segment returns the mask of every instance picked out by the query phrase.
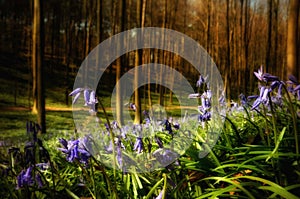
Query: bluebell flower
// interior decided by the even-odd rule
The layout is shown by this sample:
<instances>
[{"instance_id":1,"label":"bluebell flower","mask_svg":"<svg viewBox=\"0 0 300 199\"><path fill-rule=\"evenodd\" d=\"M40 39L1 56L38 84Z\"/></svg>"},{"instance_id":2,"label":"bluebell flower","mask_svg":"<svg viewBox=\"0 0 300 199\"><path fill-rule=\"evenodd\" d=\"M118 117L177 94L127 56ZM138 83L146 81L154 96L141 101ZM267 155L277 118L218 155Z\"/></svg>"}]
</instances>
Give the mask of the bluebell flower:
<instances>
[{"instance_id":1,"label":"bluebell flower","mask_svg":"<svg viewBox=\"0 0 300 199\"><path fill-rule=\"evenodd\" d=\"M205 78L201 75L200 74L199 79L196 84L196 87L201 87L201 85L205 84L207 79L207 75Z\"/></svg>"},{"instance_id":2,"label":"bluebell flower","mask_svg":"<svg viewBox=\"0 0 300 199\"><path fill-rule=\"evenodd\" d=\"M69 95L70 96L74 96L75 94L75 96L83 90L82 88L77 88L73 90Z\"/></svg>"},{"instance_id":3,"label":"bluebell flower","mask_svg":"<svg viewBox=\"0 0 300 199\"><path fill-rule=\"evenodd\" d=\"M138 152L136 153L141 153L141 152L143 149L143 142L141 137L139 137L135 140L137 141L135 142L133 150L136 151Z\"/></svg>"},{"instance_id":4,"label":"bluebell flower","mask_svg":"<svg viewBox=\"0 0 300 199\"><path fill-rule=\"evenodd\" d=\"M35 165L35 166L41 170L47 170L50 166L50 164L48 163L39 163Z\"/></svg>"},{"instance_id":5,"label":"bluebell flower","mask_svg":"<svg viewBox=\"0 0 300 199\"><path fill-rule=\"evenodd\" d=\"M145 123L146 125L150 125L151 123L151 122L150 118L145 118Z\"/></svg>"},{"instance_id":6,"label":"bluebell flower","mask_svg":"<svg viewBox=\"0 0 300 199\"><path fill-rule=\"evenodd\" d=\"M198 117L198 121L201 122L205 122L210 120L211 118L211 113L209 111L205 111L203 114L199 114Z\"/></svg>"},{"instance_id":7,"label":"bluebell flower","mask_svg":"<svg viewBox=\"0 0 300 199\"><path fill-rule=\"evenodd\" d=\"M165 130L169 132L168 133L172 135L173 133L173 132L171 124L168 119L165 119L164 123L165 127Z\"/></svg>"},{"instance_id":8,"label":"bluebell flower","mask_svg":"<svg viewBox=\"0 0 300 199\"><path fill-rule=\"evenodd\" d=\"M22 188L26 186L32 186L34 184L34 180L32 176L32 166L31 166L29 167L28 167L26 171L24 170L22 170L20 174L17 177L17 189Z\"/></svg>"},{"instance_id":9,"label":"bluebell flower","mask_svg":"<svg viewBox=\"0 0 300 199\"><path fill-rule=\"evenodd\" d=\"M76 89L72 91L69 95L70 96L74 96L72 103L75 104L79 98L81 94L81 91L84 89L80 88L76 88Z\"/></svg>"},{"instance_id":10,"label":"bluebell flower","mask_svg":"<svg viewBox=\"0 0 300 199\"><path fill-rule=\"evenodd\" d=\"M188 98L191 99L198 98L202 96L198 93L194 93L196 94L189 94Z\"/></svg>"},{"instance_id":11,"label":"bluebell flower","mask_svg":"<svg viewBox=\"0 0 300 199\"><path fill-rule=\"evenodd\" d=\"M255 75L260 81L267 82L279 81L279 78L276 76L274 76L268 73L264 73L263 71L263 67L261 66L259 70L258 68L258 72L254 72Z\"/></svg>"},{"instance_id":12,"label":"bluebell flower","mask_svg":"<svg viewBox=\"0 0 300 199\"><path fill-rule=\"evenodd\" d=\"M263 79L263 67L261 64L260 69L258 69L258 72L254 72L255 76L261 81L265 81Z\"/></svg>"},{"instance_id":13,"label":"bluebell flower","mask_svg":"<svg viewBox=\"0 0 300 199\"><path fill-rule=\"evenodd\" d=\"M153 155L160 164L165 167L166 166L170 164L176 160L178 157L180 155L170 149L159 148L158 150L157 148L157 150L153 152Z\"/></svg>"},{"instance_id":14,"label":"bluebell flower","mask_svg":"<svg viewBox=\"0 0 300 199\"><path fill-rule=\"evenodd\" d=\"M74 140L66 141L65 139L61 138L60 137L59 142L65 147L63 148L57 148L61 151L66 154L67 158L66 156L67 161L72 162L76 159L85 164L88 164L88 158L90 157L90 153L83 148L79 148L79 140Z\"/></svg>"},{"instance_id":15,"label":"bluebell flower","mask_svg":"<svg viewBox=\"0 0 300 199\"><path fill-rule=\"evenodd\" d=\"M111 125L112 128L114 129L118 129L119 127L117 121L113 121Z\"/></svg>"},{"instance_id":16,"label":"bluebell flower","mask_svg":"<svg viewBox=\"0 0 300 199\"><path fill-rule=\"evenodd\" d=\"M180 127L180 124L177 122L176 121L173 125L173 126L177 131Z\"/></svg>"},{"instance_id":17,"label":"bluebell flower","mask_svg":"<svg viewBox=\"0 0 300 199\"><path fill-rule=\"evenodd\" d=\"M136 105L134 103L130 103L129 106L129 108L135 112L136 110Z\"/></svg>"},{"instance_id":18,"label":"bluebell flower","mask_svg":"<svg viewBox=\"0 0 300 199\"><path fill-rule=\"evenodd\" d=\"M84 93L85 106L87 106L89 104L90 98L90 94L88 89L85 89L83 93Z\"/></svg>"},{"instance_id":19,"label":"bluebell flower","mask_svg":"<svg viewBox=\"0 0 300 199\"><path fill-rule=\"evenodd\" d=\"M264 86L263 85L260 89L260 94L256 99L252 105L251 111L252 110L253 110L257 108L261 103L267 104L268 102L268 95L271 90L271 89L268 88ZM248 98L253 98L256 96L251 96Z\"/></svg>"},{"instance_id":20,"label":"bluebell flower","mask_svg":"<svg viewBox=\"0 0 300 199\"><path fill-rule=\"evenodd\" d=\"M150 118L149 112L145 110L142 112L145 118Z\"/></svg>"},{"instance_id":21,"label":"bluebell flower","mask_svg":"<svg viewBox=\"0 0 300 199\"><path fill-rule=\"evenodd\" d=\"M240 101L242 106L247 106L248 104L247 99L243 93L242 93L238 96L240 97Z\"/></svg>"},{"instance_id":22,"label":"bluebell flower","mask_svg":"<svg viewBox=\"0 0 300 199\"><path fill-rule=\"evenodd\" d=\"M220 105L221 106L225 106L226 104L224 95L221 95L218 100Z\"/></svg>"},{"instance_id":23,"label":"bluebell flower","mask_svg":"<svg viewBox=\"0 0 300 199\"><path fill-rule=\"evenodd\" d=\"M36 182L38 186L38 188L42 188L44 185L40 174L38 172L35 177Z\"/></svg>"},{"instance_id":24,"label":"bluebell flower","mask_svg":"<svg viewBox=\"0 0 300 199\"><path fill-rule=\"evenodd\" d=\"M286 82L291 85L288 87L288 91L292 93L293 95L297 95L297 100L299 100L300 102L300 84L297 80L295 76L291 75L289 77L289 81Z\"/></svg>"},{"instance_id":25,"label":"bluebell flower","mask_svg":"<svg viewBox=\"0 0 300 199\"><path fill-rule=\"evenodd\" d=\"M206 95L207 94L201 96L201 105L204 111L205 109L205 111L211 108L211 103L209 97L208 99Z\"/></svg>"},{"instance_id":26,"label":"bluebell flower","mask_svg":"<svg viewBox=\"0 0 300 199\"><path fill-rule=\"evenodd\" d=\"M266 74L263 74L263 80L266 82L270 82L279 81L279 78L276 76L272 75L268 73L264 73Z\"/></svg>"},{"instance_id":27,"label":"bluebell flower","mask_svg":"<svg viewBox=\"0 0 300 199\"><path fill-rule=\"evenodd\" d=\"M155 199L162 199L163 196L165 191L163 190L165 189L161 190L159 194Z\"/></svg>"}]
</instances>

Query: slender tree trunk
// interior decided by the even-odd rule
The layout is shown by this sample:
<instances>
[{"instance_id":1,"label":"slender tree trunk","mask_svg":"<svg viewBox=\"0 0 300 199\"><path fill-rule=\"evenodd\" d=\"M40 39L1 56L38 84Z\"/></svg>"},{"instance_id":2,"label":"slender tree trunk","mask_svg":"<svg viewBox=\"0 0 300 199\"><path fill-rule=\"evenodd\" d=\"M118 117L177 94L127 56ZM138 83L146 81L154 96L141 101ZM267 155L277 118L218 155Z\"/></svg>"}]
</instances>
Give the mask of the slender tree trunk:
<instances>
[{"instance_id":1,"label":"slender tree trunk","mask_svg":"<svg viewBox=\"0 0 300 199\"><path fill-rule=\"evenodd\" d=\"M40 0L34 0L33 19L33 40L32 59L33 75L34 101L34 106L32 110L34 114L35 113L37 112L38 116L38 122L40 125L42 130L42 134L46 132L45 115L45 104L44 89L43 66L43 59L44 43L43 24L43 20L42 13L43 15L42 6L42 1Z\"/></svg>"},{"instance_id":2,"label":"slender tree trunk","mask_svg":"<svg viewBox=\"0 0 300 199\"><path fill-rule=\"evenodd\" d=\"M139 81L138 83L139 76L137 68L135 71L134 82L136 90L135 89L134 95L136 108L134 122L136 124L140 124L141 122L141 109L140 92L138 87ZM144 26L145 16L145 12L146 0L138 0L137 3L137 22L140 26L142 29ZM143 62L142 57L143 53L142 49L138 49L140 50L136 50L135 61L135 66L136 68L141 65L143 64Z\"/></svg>"},{"instance_id":3,"label":"slender tree trunk","mask_svg":"<svg viewBox=\"0 0 300 199\"><path fill-rule=\"evenodd\" d=\"M290 0L289 7L288 25L287 36L287 75L293 75L297 77L299 68L297 66L297 61L298 63L297 56L297 45L298 41L297 40L298 35L297 34L299 30L298 24L299 10L299 4L300 4L299 0Z\"/></svg>"},{"instance_id":4,"label":"slender tree trunk","mask_svg":"<svg viewBox=\"0 0 300 199\"><path fill-rule=\"evenodd\" d=\"M229 14L230 8L230 0L226 0L226 23L227 23L226 27L227 45L227 54L225 72L225 81L226 97L228 101L229 103L230 101L230 82L230 70L231 66L230 59L231 55L230 50L230 12Z\"/></svg>"},{"instance_id":5,"label":"slender tree trunk","mask_svg":"<svg viewBox=\"0 0 300 199\"><path fill-rule=\"evenodd\" d=\"M121 84L117 84L116 89L116 111L117 121L119 125L123 125L124 124L123 111L123 105L122 90L122 86ZM119 20L119 25L121 33L125 28L124 28L125 26L126 4L125 0L121 0L123 1L119 1L119 11L120 15L118 16ZM122 72L122 65L124 62L121 56L116 61L116 84L120 80ZM123 41L119 41L120 43Z\"/></svg>"},{"instance_id":6,"label":"slender tree trunk","mask_svg":"<svg viewBox=\"0 0 300 199\"><path fill-rule=\"evenodd\" d=\"M272 71L270 71L270 66L272 65L271 60L271 56L272 40L272 20L273 4L273 0L268 0L268 30L267 34L268 34L267 38L267 42L266 57L266 71L270 73L272 73Z\"/></svg>"}]
</instances>

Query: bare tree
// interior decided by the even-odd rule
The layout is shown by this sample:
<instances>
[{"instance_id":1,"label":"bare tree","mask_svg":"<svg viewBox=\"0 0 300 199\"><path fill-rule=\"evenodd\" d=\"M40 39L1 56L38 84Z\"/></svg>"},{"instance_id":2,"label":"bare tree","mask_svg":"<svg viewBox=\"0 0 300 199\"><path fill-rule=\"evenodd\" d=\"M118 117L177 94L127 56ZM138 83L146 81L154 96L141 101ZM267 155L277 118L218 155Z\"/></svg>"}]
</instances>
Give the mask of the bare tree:
<instances>
[{"instance_id":1,"label":"bare tree","mask_svg":"<svg viewBox=\"0 0 300 199\"><path fill-rule=\"evenodd\" d=\"M300 6L299 0L290 0L289 7L288 25L287 36L287 75L291 75L298 76L298 70L297 66L298 62L297 57L297 46L298 42L297 39L298 35L297 34L299 30L298 24L299 10L299 4Z\"/></svg>"},{"instance_id":2,"label":"bare tree","mask_svg":"<svg viewBox=\"0 0 300 199\"><path fill-rule=\"evenodd\" d=\"M34 102L32 110L33 113L37 113L38 115L38 122L40 125L42 130L42 134L46 132L45 123L45 104L44 89L43 66L43 62L44 40L43 26L42 7L42 1L40 0L34 0L33 19L33 31L32 36L33 34L32 46L33 44L32 53L32 58L33 80L33 98Z\"/></svg>"}]
</instances>

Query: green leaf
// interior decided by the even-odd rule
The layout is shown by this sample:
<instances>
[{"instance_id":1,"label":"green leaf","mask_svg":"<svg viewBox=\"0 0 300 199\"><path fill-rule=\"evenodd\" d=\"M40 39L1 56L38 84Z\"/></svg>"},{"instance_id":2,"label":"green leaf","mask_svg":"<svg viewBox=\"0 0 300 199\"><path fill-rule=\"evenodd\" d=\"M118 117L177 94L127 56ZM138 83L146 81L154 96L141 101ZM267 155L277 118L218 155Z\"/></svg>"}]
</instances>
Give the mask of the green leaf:
<instances>
[{"instance_id":1,"label":"green leaf","mask_svg":"<svg viewBox=\"0 0 300 199\"><path fill-rule=\"evenodd\" d=\"M283 138L286 128L287 127L284 127L279 136L274 149L268 157L266 158L266 162L271 158L274 156L274 155L278 150L280 144Z\"/></svg>"},{"instance_id":2,"label":"green leaf","mask_svg":"<svg viewBox=\"0 0 300 199\"><path fill-rule=\"evenodd\" d=\"M165 179L163 178L157 182L149 192L146 197L146 199L149 199L154 192L163 181Z\"/></svg>"},{"instance_id":3,"label":"green leaf","mask_svg":"<svg viewBox=\"0 0 300 199\"><path fill-rule=\"evenodd\" d=\"M272 191L273 192L285 198L292 199L298 199L298 197L293 194L289 192L285 189L279 185L275 183L265 179L257 177L251 176L239 176L235 178L237 179L242 178L258 181L268 185L270 186L262 186L258 187L259 189Z\"/></svg>"},{"instance_id":4,"label":"green leaf","mask_svg":"<svg viewBox=\"0 0 300 199\"><path fill-rule=\"evenodd\" d=\"M67 192L72 198L76 199L80 199L80 197L79 197L70 190L67 188L65 188Z\"/></svg>"}]
</instances>

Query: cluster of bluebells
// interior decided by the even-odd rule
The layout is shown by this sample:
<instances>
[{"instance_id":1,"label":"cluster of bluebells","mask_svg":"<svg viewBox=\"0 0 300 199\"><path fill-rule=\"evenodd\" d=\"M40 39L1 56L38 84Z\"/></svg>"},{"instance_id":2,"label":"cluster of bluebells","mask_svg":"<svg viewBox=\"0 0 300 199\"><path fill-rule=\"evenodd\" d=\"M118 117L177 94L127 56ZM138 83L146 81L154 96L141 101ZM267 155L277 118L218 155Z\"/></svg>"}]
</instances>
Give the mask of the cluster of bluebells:
<instances>
[{"instance_id":1,"label":"cluster of bluebells","mask_svg":"<svg viewBox=\"0 0 300 199\"><path fill-rule=\"evenodd\" d=\"M38 134L41 130L40 126L36 123L29 120L26 124L26 132L29 138L29 140L25 143L24 152L23 154L19 148L15 147L11 147L7 152L13 157L13 161L14 168L19 167L23 168L16 178L17 186L16 188L19 189L26 187L35 186L35 184L38 188L42 188L44 184L41 175L43 170L49 169L49 163L50 157L48 152L44 146L42 140L38 138ZM12 169L7 169L7 176Z\"/></svg>"},{"instance_id":2,"label":"cluster of bluebells","mask_svg":"<svg viewBox=\"0 0 300 199\"><path fill-rule=\"evenodd\" d=\"M177 122L173 122L173 118L172 117L168 117L170 118L164 120L163 123L164 126L164 130L168 132L168 134L172 135L172 136L174 135L173 128L177 130L180 128L180 124Z\"/></svg>"},{"instance_id":3,"label":"cluster of bluebells","mask_svg":"<svg viewBox=\"0 0 300 199\"><path fill-rule=\"evenodd\" d=\"M291 75L289 77L289 81L288 79L287 83L289 86L288 85L287 90L295 96L297 96L297 100L300 101L300 84L297 80L295 76Z\"/></svg>"},{"instance_id":4,"label":"cluster of bluebells","mask_svg":"<svg viewBox=\"0 0 300 199\"><path fill-rule=\"evenodd\" d=\"M83 105L90 107L90 112L92 113L96 113L97 111L97 107L98 101L96 96L96 92L94 90L87 88L76 88L76 89L72 91L69 95L74 97L72 103L75 104L79 98L82 92L84 96L84 98L85 104Z\"/></svg>"},{"instance_id":5,"label":"cluster of bluebells","mask_svg":"<svg viewBox=\"0 0 300 199\"><path fill-rule=\"evenodd\" d=\"M209 90L209 85L207 81L207 76L205 79L201 74L196 84L196 87L200 88L204 88L204 92L201 94L199 93L191 94L187 97L192 98L201 98L201 106L198 107L199 113L198 117L198 121L203 123L210 120L211 118L211 111L210 113L211 106L211 102L212 94L210 88Z\"/></svg>"},{"instance_id":6,"label":"cluster of bluebells","mask_svg":"<svg viewBox=\"0 0 300 199\"><path fill-rule=\"evenodd\" d=\"M126 165L135 164L126 153L122 153L125 148L124 142L131 143L131 150L139 154L147 151L151 154L152 144L149 138L143 138L143 132L149 130L150 126L155 123L151 118L147 111L143 111L145 119L144 124L128 126L119 126L116 120L109 124L104 123L105 130L102 133L103 136L109 136L111 132L115 135L115 141L110 140L108 144L103 142L105 152L111 154L113 151L114 146L116 153L116 158L119 168L125 168ZM66 156L67 161L72 162L76 160L87 165L92 153L90 153L89 147L84 147L88 144L81 139L66 140L62 138L58 140L63 147L59 148ZM98 102L95 95L95 91L89 89L77 88L69 94L74 97L73 99L73 104L76 103L82 93L83 93L84 97L85 106L89 106L93 112L96 112L95 106ZM177 157L176 153L170 150L161 150L164 149L163 143L158 136L154 136L153 142L157 142L158 150L154 151L153 155L158 160L161 165L166 165ZM162 130L173 136L176 130L180 129L180 125L178 122L174 122L172 117L169 118L157 123L159 127L163 126ZM206 114L210 107L210 99L211 95L209 91L206 94L209 99L205 99L205 103L203 105ZM131 111L136 111L136 105L133 103L129 103L123 106L128 106ZM132 136L127 136L128 132L131 132L135 141L132 140Z\"/></svg>"},{"instance_id":7,"label":"cluster of bluebells","mask_svg":"<svg viewBox=\"0 0 300 199\"><path fill-rule=\"evenodd\" d=\"M32 186L36 183L39 189L43 187L43 182L40 174L36 172L35 177L34 175L33 168L34 168L33 166L29 166L25 171L25 169L21 171L19 175L17 177L17 189L23 188L27 186Z\"/></svg>"},{"instance_id":8,"label":"cluster of bluebells","mask_svg":"<svg viewBox=\"0 0 300 199\"><path fill-rule=\"evenodd\" d=\"M250 96L249 95L248 100L255 99L255 100L252 105L251 109L254 110L259 108L260 104L264 104L268 109L271 102L272 103L279 106L282 106L282 91L287 82L288 85L287 90L291 93L296 96L296 94L299 101L300 99L300 87L299 83L295 77L291 75L289 76L289 80L285 83L286 82L280 80L277 76L274 76L268 73L264 73L263 70L262 65L259 70L256 72L254 72L255 75L260 82L259 87L259 95ZM270 95L276 90L278 92L274 95Z\"/></svg>"},{"instance_id":9,"label":"cluster of bluebells","mask_svg":"<svg viewBox=\"0 0 300 199\"><path fill-rule=\"evenodd\" d=\"M63 148L57 148L61 151L66 155L66 158L68 162L73 162L76 160L77 160L85 165L88 165L88 162L91 155L90 154L86 146L87 146L88 142L87 138L83 139L69 140L68 141L63 138L60 138L59 141Z\"/></svg>"}]
</instances>

